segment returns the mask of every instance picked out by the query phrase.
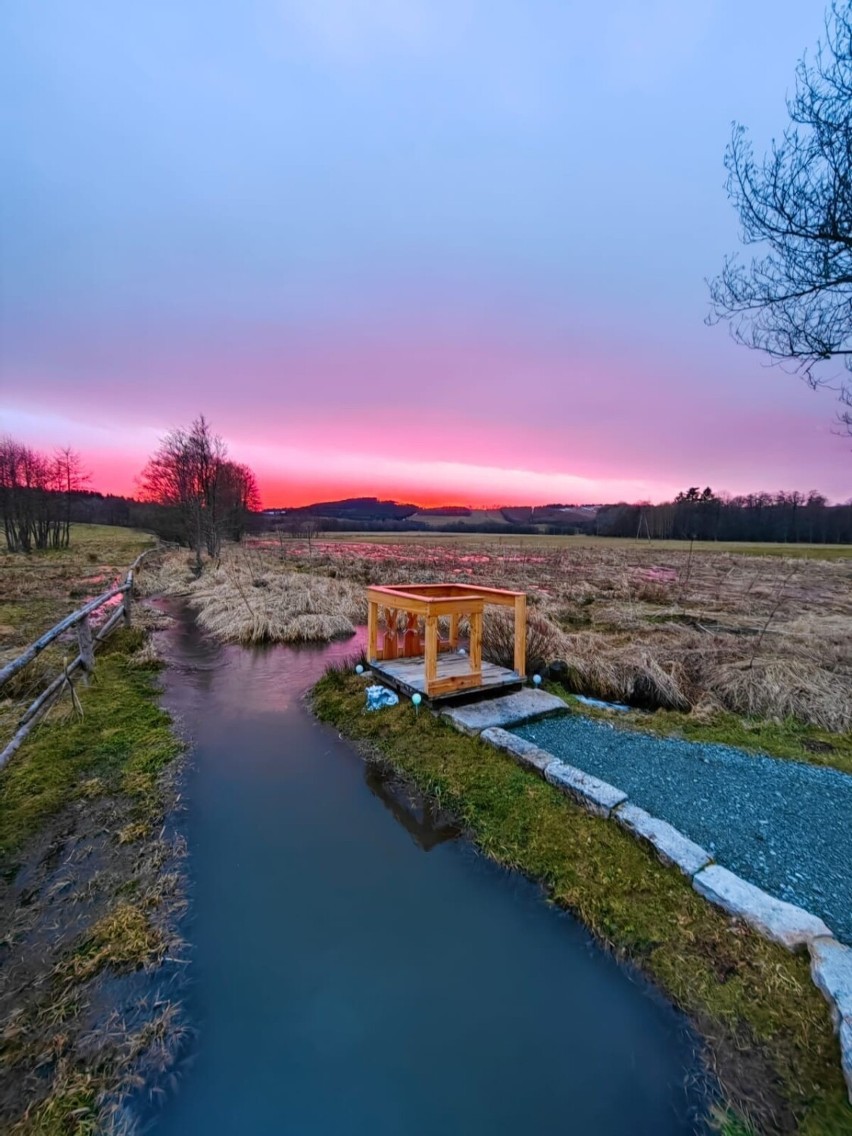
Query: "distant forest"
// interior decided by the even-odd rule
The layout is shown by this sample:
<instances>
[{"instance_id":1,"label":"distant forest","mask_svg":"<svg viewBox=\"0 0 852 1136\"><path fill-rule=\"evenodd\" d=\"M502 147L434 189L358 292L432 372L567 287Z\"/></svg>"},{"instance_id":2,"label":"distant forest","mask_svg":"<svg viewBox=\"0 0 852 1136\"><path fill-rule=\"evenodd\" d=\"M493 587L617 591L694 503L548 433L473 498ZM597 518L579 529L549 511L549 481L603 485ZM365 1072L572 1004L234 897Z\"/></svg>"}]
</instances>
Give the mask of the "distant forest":
<instances>
[{"instance_id":1,"label":"distant forest","mask_svg":"<svg viewBox=\"0 0 852 1136\"><path fill-rule=\"evenodd\" d=\"M621 503L603 506L585 515L570 506L551 505L538 508L500 510L501 521L480 521L476 511L458 507L418 511L417 506L368 498L322 503L304 508L252 513L245 528L248 533L277 530L290 537L336 531L373 532L425 531L462 532L579 534L647 539L852 544L852 502L830 506L820 494L795 492L759 493L727 498L717 496L708 489L691 488L669 503L657 505ZM70 504L71 521L129 526L149 530L168 540L181 540L180 520L170 508L118 496L86 491L73 494ZM429 522L415 519L417 514L429 517Z\"/></svg>"},{"instance_id":2,"label":"distant forest","mask_svg":"<svg viewBox=\"0 0 852 1136\"><path fill-rule=\"evenodd\" d=\"M829 505L824 497L814 491L807 494L796 492L757 493L726 498L717 496L708 488L703 490L694 487L677 496L673 502L656 505L638 505L620 504L604 507L597 512L595 530L598 535L658 539L668 539L841 544L852 543L852 500L842 505Z\"/></svg>"}]
</instances>

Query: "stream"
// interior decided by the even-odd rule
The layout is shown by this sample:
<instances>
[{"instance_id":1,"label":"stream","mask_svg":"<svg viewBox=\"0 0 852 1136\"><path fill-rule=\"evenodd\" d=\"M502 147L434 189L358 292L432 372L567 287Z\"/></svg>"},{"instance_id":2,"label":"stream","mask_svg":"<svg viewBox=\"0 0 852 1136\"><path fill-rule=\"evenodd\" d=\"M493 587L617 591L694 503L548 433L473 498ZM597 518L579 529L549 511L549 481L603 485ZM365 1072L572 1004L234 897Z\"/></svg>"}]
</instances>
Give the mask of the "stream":
<instances>
[{"instance_id":1,"label":"stream","mask_svg":"<svg viewBox=\"0 0 852 1136\"><path fill-rule=\"evenodd\" d=\"M247 649L216 644L199 632L187 607L167 605L176 622L158 641L170 665L164 673L164 704L194 744L185 787L191 911L184 931L193 948L187 1011L197 1031L175 1092L149 1121L156 1136L480 1136L591 1134L601 1136L671 1136L703 1132L709 1096L695 1037L683 1016L639 976L598 946L575 918L547 904L538 886L485 860L451 825L372 770L350 744L311 717L302 697L330 661L352 656L361 639L319 647Z\"/></svg>"}]
</instances>

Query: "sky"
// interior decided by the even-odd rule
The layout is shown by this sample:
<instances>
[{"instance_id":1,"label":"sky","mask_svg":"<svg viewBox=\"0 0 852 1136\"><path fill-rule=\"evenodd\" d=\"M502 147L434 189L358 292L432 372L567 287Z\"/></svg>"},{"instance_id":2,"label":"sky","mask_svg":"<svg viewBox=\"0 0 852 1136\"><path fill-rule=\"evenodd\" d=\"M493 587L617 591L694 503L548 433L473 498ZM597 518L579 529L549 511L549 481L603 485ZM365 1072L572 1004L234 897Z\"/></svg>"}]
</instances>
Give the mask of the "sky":
<instances>
[{"instance_id":1,"label":"sky","mask_svg":"<svg viewBox=\"0 0 852 1136\"><path fill-rule=\"evenodd\" d=\"M133 494L140 469L164 432L204 413L227 442L231 456L255 468L267 507L366 493L426 503L492 504L666 499L692 484L733 492L780 488L819 489L834 501L852 497L851 444L835 432L835 403L705 324L708 278L738 246L738 222L724 191L723 155L734 118L748 125L760 152L783 130L796 61L823 31L822 0L609 0L265 0L116 3L112 0L6 0L0 12L0 126L4 169L0 197L0 430L41 448L70 445L80 451L98 489Z\"/></svg>"}]
</instances>

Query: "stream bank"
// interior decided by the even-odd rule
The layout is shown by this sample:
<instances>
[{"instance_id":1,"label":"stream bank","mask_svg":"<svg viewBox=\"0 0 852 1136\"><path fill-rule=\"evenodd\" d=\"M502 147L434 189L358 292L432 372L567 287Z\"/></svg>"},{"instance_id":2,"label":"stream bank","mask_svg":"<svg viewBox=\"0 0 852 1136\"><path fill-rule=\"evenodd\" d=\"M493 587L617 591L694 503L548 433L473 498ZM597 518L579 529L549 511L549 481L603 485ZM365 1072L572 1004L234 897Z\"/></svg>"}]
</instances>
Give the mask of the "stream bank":
<instances>
[{"instance_id":1,"label":"stream bank","mask_svg":"<svg viewBox=\"0 0 852 1136\"><path fill-rule=\"evenodd\" d=\"M186 1009L198 1035L174 1096L148 1117L157 1136L244 1131L263 1136L284 1132L422 1136L477 1132L508 1136L524 1131L562 1136L567 1127L604 1136L689 1136L705 1130L711 1095L696 1039L685 1018L639 976L597 945L576 919L545 903L538 887L477 853L431 794L413 801L399 780L363 761L355 748L309 714L303 696L330 663L350 657L357 642L314 648L221 646L202 634L186 609L167 637L164 703L192 740L193 754L185 787L194 979Z\"/></svg>"},{"instance_id":2,"label":"stream bank","mask_svg":"<svg viewBox=\"0 0 852 1136\"><path fill-rule=\"evenodd\" d=\"M837 1047L825 1003L811 982L807 963L724 917L698 897L679 873L665 867L617 826L583 812L553 789L479 741L459 735L449 726L404 704L377 714L363 714L363 683L352 674L338 671L327 674L315 688L314 705L319 716L372 750L458 816L487 855L544 883L556 902L577 913L598 937L635 963L689 1013L701 1031L729 1103L763 1132L848 1133L852 1127Z\"/></svg>"}]
</instances>

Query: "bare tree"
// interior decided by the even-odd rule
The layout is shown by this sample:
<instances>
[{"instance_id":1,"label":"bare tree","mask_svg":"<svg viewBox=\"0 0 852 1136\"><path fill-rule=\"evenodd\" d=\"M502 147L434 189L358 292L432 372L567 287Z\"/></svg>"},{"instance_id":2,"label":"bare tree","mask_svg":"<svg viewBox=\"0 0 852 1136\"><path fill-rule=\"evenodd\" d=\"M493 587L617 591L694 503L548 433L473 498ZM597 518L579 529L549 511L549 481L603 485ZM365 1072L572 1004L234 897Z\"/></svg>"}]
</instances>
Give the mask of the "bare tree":
<instances>
[{"instance_id":1,"label":"bare tree","mask_svg":"<svg viewBox=\"0 0 852 1136\"><path fill-rule=\"evenodd\" d=\"M847 381L821 365L836 359L852 370L852 0L834 0L826 20L826 43L818 45L813 62L804 57L797 67L795 93L787 102L790 124L766 156L757 161L745 127L736 123L725 160L728 194L740 216L743 244L762 246L761 252L745 264L736 256L727 258L721 274L710 283L712 307L709 323L728 320L736 341L767 353L773 362L788 365L814 388L824 385L836 390L845 409L838 416L848 432L852 434L852 389Z\"/></svg>"},{"instance_id":2,"label":"bare tree","mask_svg":"<svg viewBox=\"0 0 852 1136\"><path fill-rule=\"evenodd\" d=\"M243 464L227 461L222 464L220 471L220 494L222 505L222 519L224 532L231 540L240 541L244 535L251 514L259 512L261 505L260 493L254 473L249 467Z\"/></svg>"},{"instance_id":3,"label":"bare tree","mask_svg":"<svg viewBox=\"0 0 852 1136\"><path fill-rule=\"evenodd\" d=\"M227 449L221 437L213 432L203 415L198 417L189 429L178 428L166 435L139 477L144 500L172 508L177 513L184 539L196 552L196 571L201 571L203 551L213 558L219 556L223 536L240 539L248 512L260 506L255 476L249 468L227 460Z\"/></svg>"},{"instance_id":4,"label":"bare tree","mask_svg":"<svg viewBox=\"0 0 852 1136\"><path fill-rule=\"evenodd\" d=\"M64 496L64 506L61 533L61 546L68 547L70 543L71 512L74 495L80 492L90 480L90 475L84 468L80 455L68 446L58 449L54 457L56 489Z\"/></svg>"},{"instance_id":5,"label":"bare tree","mask_svg":"<svg viewBox=\"0 0 852 1136\"><path fill-rule=\"evenodd\" d=\"M30 552L34 550L69 547L70 539L71 498L87 480L79 455L68 447L51 458L8 437L0 440L0 504L7 547L11 551Z\"/></svg>"}]
</instances>

